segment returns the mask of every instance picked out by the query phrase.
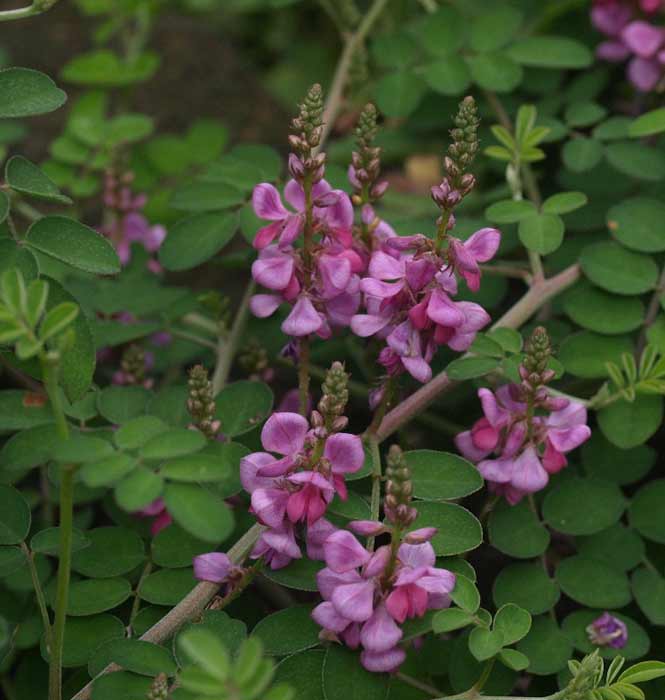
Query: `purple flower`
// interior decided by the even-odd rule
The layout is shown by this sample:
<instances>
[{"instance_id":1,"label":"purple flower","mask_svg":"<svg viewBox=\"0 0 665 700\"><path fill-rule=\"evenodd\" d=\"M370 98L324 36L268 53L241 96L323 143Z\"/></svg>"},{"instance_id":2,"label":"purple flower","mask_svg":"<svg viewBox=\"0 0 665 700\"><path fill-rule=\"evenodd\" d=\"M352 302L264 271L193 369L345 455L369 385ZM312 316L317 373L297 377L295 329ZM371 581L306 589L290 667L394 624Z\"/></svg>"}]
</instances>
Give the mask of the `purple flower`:
<instances>
[{"instance_id":1,"label":"purple flower","mask_svg":"<svg viewBox=\"0 0 665 700\"><path fill-rule=\"evenodd\" d=\"M586 629L588 637L591 643L598 646L608 646L615 649L621 649L628 643L628 631L625 623L608 612L604 612L601 616L591 623Z\"/></svg>"},{"instance_id":2,"label":"purple flower","mask_svg":"<svg viewBox=\"0 0 665 700\"><path fill-rule=\"evenodd\" d=\"M228 556L224 553L216 552L212 552L194 557L193 563L194 571L194 575L198 580L219 583L223 583L227 578L233 567L232 563Z\"/></svg>"},{"instance_id":3,"label":"purple flower","mask_svg":"<svg viewBox=\"0 0 665 700\"><path fill-rule=\"evenodd\" d=\"M500 243L501 235L498 230L491 228L483 228L476 232L465 241L453 237L449 238L455 266L461 276L465 279L470 290L475 291L479 289L481 276L478 263L488 262L495 255Z\"/></svg>"},{"instance_id":4,"label":"purple flower","mask_svg":"<svg viewBox=\"0 0 665 700\"><path fill-rule=\"evenodd\" d=\"M162 530L169 526L173 521L172 516L170 515L162 498L158 498L134 514L140 517L154 517L151 526L151 533L154 537Z\"/></svg>"},{"instance_id":5,"label":"purple flower","mask_svg":"<svg viewBox=\"0 0 665 700\"><path fill-rule=\"evenodd\" d=\"M407 617L421 617L427 610L447 607L450 603L449 595L455 585L455 574L435 567L435 553L428 540L437 531L433 528L424 528L411 533L420 544L402 544L393 563L394 552L388 544L373 553L368 552L349 531L338 530L327 538L323 546L327 566L317 574L317 584L324 601L313 610L312 617L329 635L333 635L352 648L362 647L361 662L368 671L387 672L396 670L405 658L405 652L399 645L404 633L400 626ZM360 521L353 524L354 529L369 534L378 534L384 526L372 521Z\"/></svg>"},{"instance_id":6,"label":"purple flower","mask_svg":"<svg viewBox=\"0 0 665 700\"><path fill-rule=\"evenodd\" d=\"M550 474L558 472L567 465L566 453L578 447L590 437L591 432L586 424L587 414L585 407L577 402L550 397L545 388L541 397L543 407L550 409L548 415L532 417L529 427L526 403L520 398L521 385L509 384L499 388L496 393L484 388L478 391L484 415L471 429L457 435L455 441L460 452L468 459L476 463L481 474L491 484L494 491L503 495L512 505L518 502L527 494L537 492L547 485ZM493 452L496 457L487 459Z\"/></svg>"}]
</instances>

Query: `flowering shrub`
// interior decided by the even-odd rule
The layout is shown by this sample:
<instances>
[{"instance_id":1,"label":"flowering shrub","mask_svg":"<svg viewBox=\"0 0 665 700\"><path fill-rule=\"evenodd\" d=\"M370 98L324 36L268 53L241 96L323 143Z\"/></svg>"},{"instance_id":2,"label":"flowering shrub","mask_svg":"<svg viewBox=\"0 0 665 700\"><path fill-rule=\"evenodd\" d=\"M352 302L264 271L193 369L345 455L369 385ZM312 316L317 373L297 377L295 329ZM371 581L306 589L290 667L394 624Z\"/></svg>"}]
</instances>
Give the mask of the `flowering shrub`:
<instances>
[{"instance_id":1,"label":"flowering shrub","mask_svg":"<svg viewBox=\"0 0 665 700\"><path fill-rule=\"evenodd\" d=\"M663 228L665 9L659 0L439 2L251 0L122 0L37 1L0 12L26 46L49 45L28 35L47 11L58 38L86 22L95 46L53 68L57 81L32 68L0 67L0 317L0 680L3 697L60 700L416 700L659 700L665 691L665 525L659 455L665 386L665 232ZM277 146L246 142L254 132Z\"/></svg>"}]
</instances>

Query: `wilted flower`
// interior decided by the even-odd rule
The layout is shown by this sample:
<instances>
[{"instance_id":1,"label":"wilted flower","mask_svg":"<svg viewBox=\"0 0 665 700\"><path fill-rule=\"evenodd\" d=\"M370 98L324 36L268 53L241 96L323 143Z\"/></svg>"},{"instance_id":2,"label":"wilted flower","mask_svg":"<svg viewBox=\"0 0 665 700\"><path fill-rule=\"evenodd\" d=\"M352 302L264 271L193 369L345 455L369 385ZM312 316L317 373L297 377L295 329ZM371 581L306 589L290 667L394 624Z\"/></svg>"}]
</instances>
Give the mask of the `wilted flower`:
<instances>
[{"instance_id":1,"label":"wilted flower","mask_svg":"<svg viewBox=\"0 0 665 700\"><path fill-rule=\"evenodd\" d=\"M615 649L621 649L627 644L628 638L628 634L626 624L622 621L608 612L604 612L601 616L592 622L586 629L588 637L592 644L599 646L608 646Z\"/></svg>"}]
</instances>

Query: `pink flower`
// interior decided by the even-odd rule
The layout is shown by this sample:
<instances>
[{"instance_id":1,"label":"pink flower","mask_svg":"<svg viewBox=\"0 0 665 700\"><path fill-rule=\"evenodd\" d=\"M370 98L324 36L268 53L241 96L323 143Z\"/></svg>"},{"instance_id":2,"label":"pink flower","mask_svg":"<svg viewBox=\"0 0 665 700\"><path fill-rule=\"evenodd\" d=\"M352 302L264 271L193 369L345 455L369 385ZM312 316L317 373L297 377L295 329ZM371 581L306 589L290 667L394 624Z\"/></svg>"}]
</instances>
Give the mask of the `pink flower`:
<instances>
[{"instance_id":1,"label":"pink flower","mask_svg":"<svg viewBox=\"0 0 665 700\"><path fill-rule=\"evenodd\" d=\"M455 439L457 447L466 458L476 463L479 471L497 493L503 494L511 504L517 503L527 494L537 492L546 486L549 480L549 474L559 471L567 465L566 454L580 445L590 437L591 432L586 424L587 414L585 407L580 403L549 396L546 389L540 390L540 404L549 411L548 415L527 418L527 405L520 397L520 385L511 384L500 387L495 393L483 388L478 391L485 416L475 423L471 430L458 434ZM498 456L491 459L486 458L493 453Z\"/></svg>"},{"instance_id":2,"label":"pink flower","mask_svg":"<svg viewBox=\"0 0 665 700\"><path fill-rule=\"evenodd\" d=\"M162 498L158 498L134 514L143 517L154 517L151 526L151 533L154 537L162 530L169 526L174 521L168 512Z\"/></svg>"},{"instance_id":3,"label":"pink flower","mask_svg":"<svg viewBox=\"0 0 665 700\"><path fill-rule=\"evenodd\" d=\"M293 525L285 519L279 527L269 529L262 533L250 555L254 559L263 558L266 563L274 570L287 566L292 560L301 558L302 554L296 540Z\"/></svg>"},{"instance_id":4,"label":"pink flower","mask_svg":"<svg viewBox=\"0 0 665 700\"><path fill-rule=\"evenodd\" d=\"M478 263L486 262L494 256L500 244L501 235L498 230L491 228L483 228L476 232L465 241L452 237L450 239L450 245L454 260L454 264L460 275L465 279L470 290L475 292L479 289L481 276Z\"/></svg>"},{"instance_id":5,"label":"pink flower","mask_svg":"<svg viewBox=\"0 0 665 700\"><path fill-rule=\"evenodd\" d=\"M201 581L208 581L218 583L224 582L227 578L232 569L233 565L226 553L212 552L194 557L193 564L195 578Z\"/></svg>"}]
</instances>

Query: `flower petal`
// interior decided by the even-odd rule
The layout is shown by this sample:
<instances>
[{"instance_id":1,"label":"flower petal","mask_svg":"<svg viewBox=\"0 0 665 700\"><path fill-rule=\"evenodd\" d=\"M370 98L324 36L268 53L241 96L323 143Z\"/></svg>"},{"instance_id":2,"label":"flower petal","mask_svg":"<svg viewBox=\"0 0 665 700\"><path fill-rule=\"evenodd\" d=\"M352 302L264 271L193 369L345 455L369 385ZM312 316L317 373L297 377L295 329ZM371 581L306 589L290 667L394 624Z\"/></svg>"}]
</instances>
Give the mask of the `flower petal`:
<instances>
[{"instance_id":1,"label":"flower petal","mask_svg":"<svg viewBox=\"0 0 665 700\"><path fill-rule=\"evenodd\" d=\"M370 618L361 628L360 640L365 650L372 652L383 652L387 651L396 645L402 637L403 633L386 609L385 604L381 603L377 607Z\"/></svg>"},{"instance_id":2,"label":"flower petal","mask_svg":"<svg viewBox=\"0 0 665 700\"><path fill-rule=\"evenodd\" d=\"M323 323L320 314L317 312L309 298L305 296L301 296L297 301L289 315L284 321L281 326L282 331L289 336L300 337L312 334L319 330Z\"/></svg>"},{"instance_id":3,"label":"flower petal","mask_svg":"<svg viewBox=\"0 0 665 700\"><path fill-rule=\"evenodd\" d=\"M363 581L361 582L342 585L337 587L334 591L332 595L331 601L339 614L355 622L363 622L369 619L373 612L374 583L371 581Z\"/></svg>"},{"instance_id":4,"label":"flower petal","mask_svg":"<svg viewBox=\"0 0 665 700\"><path fill-rule=\"evenodd\" d=\"M345 530L338 530L329 537L324 544L325 554L325 561L329 568L338 573L343 573L363 565L369 560L370 554L358 541L351 533Z\"/></svg>"},{"instance_id":5,"label":"flower petal","mask_svg":"<svg viewBox=\"0 0 665 700\"><path fill-rule=\"evenodd\" d=\"M211 552L194 557L193 562L194 575L198 580L219 583L225 581L232 567L232 563L229 558L225 553L215 552Z\"/></svg>"},{"instance_id":6,"label":"flower petal","mask_svg":"<svg viewBox=\"0 0 665 700\"><path fill-rule=\"evenodd\" d=\"M272 221L277 221L285 218L290 214L283 205L278 190L272 185L268 183L261 183L256 185L253 191L252 200L254 211L257 217Z\"/></svg>"},{"instance_id":7,"label":"flower petal","mask_svg":"<svg viewBox=\"0 0 665 700\"><path fill-rule=\"evenodd\" d=\"M326 440L323 456L330 461L333 473L342 474L358 472L363 467L365 459L365 452L360 437L349 433L335 433Z\"/></svg>"},{"instance_id":8,"label":"flower petal","mask_svg":"<svg viewBox=\"0 0 665 700\"><path fill-rule=\"evenodd\" d=\"M269 451L284 455L294 455L302 449L309 426L308 421L302 416L296 413L280 412L269 417L264 426L261 433L261 441L264 448Z\"/></svg>"}]
</instances>

